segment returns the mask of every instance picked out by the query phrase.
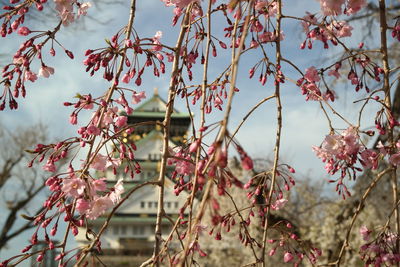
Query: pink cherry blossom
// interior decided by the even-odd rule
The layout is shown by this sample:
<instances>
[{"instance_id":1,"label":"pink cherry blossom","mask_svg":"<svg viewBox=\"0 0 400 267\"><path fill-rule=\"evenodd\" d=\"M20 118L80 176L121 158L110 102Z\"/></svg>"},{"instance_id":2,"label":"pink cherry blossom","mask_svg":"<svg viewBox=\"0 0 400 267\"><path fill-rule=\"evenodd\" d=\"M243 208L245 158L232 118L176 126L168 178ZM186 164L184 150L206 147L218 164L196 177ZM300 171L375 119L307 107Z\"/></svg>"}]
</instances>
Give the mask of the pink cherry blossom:
<instances>
[{"instance_id":1,"label":"pink cherry blossom","mask_svg":"<svg viewBox=\"0 0 400 267\"><path fill-rule=\"evenodd\" d=\"M100 179L96 179L91 182L91 185L94 190L97 191L103 192L104 191L107 189L107 186L105 182L106 180L106 178L102 178Z\"/></svg>"},{"instance_id":2,"label":"pink cherry blossom","mask_svg":"<svg viewBox=\"0 0 400 267\"><path fill-rule=\"evenodd\" d=\"M336 69L331 69L330 71L329 69L328 76L333 76L337 79L340 78L341 75L340 74Z\"/></svg>"},{"instance_id":3,"label":"pink cherry blossom","mask_svg":"<svg viewBox=\"0 0 400 267\"><path fill-rule=\"evenodd\" d=\"M270 2L263 0L257 1L255 8L258 12L262 13L267 17L275 17L277 13L277 6L278 8L277 2L273 1L274 2Z\"/></svg>"},{"instance_id":4,"label":"pink cherry blossom","mask_svg":"<svg viewBox=\"0 0 400 267\"><path fill-rule=\"evenodd\" d=\"M257 20L255 21L254 21L251 27L251 31L256 32L261 32L263 29L263 27L261 23Z\"/></svg>"},{"instance_id":5,"label":"pink cherry blossom","mask_svg":"<svg viewBox=\"0 0 400 267\"><path fill-rule=\"evenodd\" d=\"M178 174L185 175L189 175L193 173L195 169L195 167L193 163L192 162L190 155L184 155L186 154L182 151L175 152L173 149L169 149L171 156L174 156L174 158L170 158L168 161L168 165L175 165L175 170ZM182 160L178 159L182 157Z\"/></svg>"},{"instance_id":6,"label":"pink cherry blossom","mask_svg":"<svg viewBox=\"0 0 400 267\"><path fill-rule=\"evenodd\" d=\"M119 128L127 125L127 120L128 120L127 116L118 116L115 123L115 126L119 127Z\"/></svg>"},{"instance_id":7,"label":"pink cherry blossom","mask_svg":"<svg viewBox=\"0 0 400 267\"><path fill-rule=\"evenodd\" d=\"M132 102L133 104L137 104L141 102L141 100L146 98L145 92L143 90L142 92L136 93L135 92L132 96Z\"/></svg>"},{"instance_id":8,"label":"pink cherry blossom","mask_svg":"<svg viewBox=\"0 0 400 267\"><path fill-rule=\"evenodd\" d=\"M199 140L196 140L196 141L192 143L189 147L189 152L191 153L196 152L199 145Z\"/></svg>"},{"instance_id":9,"label":"pink cherry blossom","mask_svg":"<svg viewBox=\"0 0 400 267\"><path fill-rule=\"evenodd\" d=\"M119 202L121 198L122 193L124 192L123 179L119 179L115 185L114 184L113 190L110 194L109 197L112 201L115 204Z\"/></svg>"},{"instance_id":10,"label":"pink cherry blossom","mask_svg":"<svg viewBox=\"0 0 400 267\"><path fill-rule=\"evenodd\" d=\"M316 101L320 100L320 98L322 94L318 86L314 83L308 83L302 86L302 92L305 96L306 94L306 100L312 100Z\"/></svg>"},{"instance_id":11,"label":"pink cherry blossom","mask_svg":"<svg viewBox=\"0 0 400 267\"><path fill-rule=\"evenodd\" d=\"M274 204L271 205L271 209L275 210L279 210L279 209L283 208L288 201L287 199L278 199L280 200L276 200Z\"/></svg>"},{"instance_id":12,"label":"pink cherry blossom","mask_svg":"<svg viewBox=\"0 0 400 267\"><path fill-rule=\"evenodd\" d=\"M85 187L85 183L82 179L78 178L72 178L70 179L64 179L63 181L63 185L61 189L67 196L71 196L77 198L81 196L84 192L86 185Z\"/></svg>"},{"instance_id":13,"label":"pink cherry blossom","mask_svg":"<svg viewBox=\"0 0 400 267\"><path fill-rule=\"evenodd\" d=\"M325 16L336 16L342 14L342 6L345 2L345 0L320 0L320 3L322 11Z\"/></svg>"},{"instance_id":14,"label":"pink cherry blossom","mask_svg":"<svg viewBox=\"0 0 400 267\"><path fill-rule=\"evenodd\" d=\"M76 205L76 209L80 214L84 214L88 211L90 207L90 203L86 200L82 198L79 198L77 201Z\"/></svg>"},{"instance_id":15,"label":"pink cherry blossom","mask_svg":"<svg viewBox=\"0 0 400 267\"><path fill-rule=\"evenodd\" d=\"M153 51L160 51L162 50L162 46L161 45L160 40L162 36L162 32L161 31L157 31L154 37L153 38L153 42L154 46L152 48Z\"/></svg>"},{"instance_id":16,"label":"pink cherry blossom","mask_svg":"<svg viewBox=\"0 0 400 267\"><path fill-rule=\"evenodd\" d=\"M314 152L316 153L317 157L321 158L324 163L325 161L325 168L329 174L334 174L338 169L334 166L340 161L345 161L348 167L353 165L356 163L358 154L363 147L359 144L359 138L356 130L354 127L350 127L340 134L331 134L326 136L321 146L322 147L313 147Z\"/></svg>"},{"instance_id":17,"label":"pink cherry blossom","mask_svg":"<svg viewBox=\"0 0 400 267\"><path fill-rule=\"evenodd\" d=\"M42 66L39 70L38 75L47 78L51 75L54 74L54 68L48 66L42 65Z\"/></svg>"},{"instance_id":18,"label":"pink cherry blossom","mask_svg":"<svg viewBox=\"0 0 400 267\"><path fill-rule=\"evenodd\" d=\"M310 82L316 82L320 81L320 77L319 77L317 69L313 66L311 67L306 69L306 74L303 76Z\"/></svg>"},{"instance_id":19,"label":"pink cherry blossom","mask_svg":"<svg viewBox=\"0 0 400 267\"><path fill-rule=\"evenodd\" d=\"M103 171L105 171L106 170L107 156L103 156L102 154L98 153L93 160L90 166L92 168L96 170Z\"/></svg>"},{"instance_id":20,"label":"pink cherry blossom","mask_svg":"<svg viewBox=\"0 0 400 267\"><path fill-rule=\"evenodd\" d=\"M96 197L91 203L90 210L86 213L86 217L91 220L93 220L105 213L105 211L113 206L113 203L111 199L107 196L102 196L104 197Z\"/></svg>"},{"instance_id":21,"label":"pink cherry blossom","mask_svg":"<svg viewBox=\"0 0 400 267\"><path fill-rule=\"evenodd\" d=\"M367 6L367 2L364 0L349 0L347 6L347 12L346 12L348 15L357 13L359 11L366 6Z\"/></svg>"},{"instance_id":22,"label":"pink cherry blossom","mask_svg":"<svg viewBox=\"0 0 400 267\"><path fill-rule=\"evenodd\" d=\"M246 155L242 158L241 159L241 163L244 170L249 170L253 169L254 165L253 160L247 155Z\"/></svg>"},{"instance_id":23,"label":"pink cherry blossom","mask_svg":"<svg viewBox=\"0 0 400 267\"><path fill-rule=\"evenodd\" d=\"M30 80L28 81L35 82L37 80L37 76L34 72L27 70L25 73L24 78L26 80Z\"/></svg>"},{"instance_id":24,"label":"pink cherry blossom","mask_svg":"<svg viewBox=\"0 0 400 267\"><path fill-rule=\"evenodd\" d=\"M43 170L45 170L51 172L55 172L56 170L56 168L54 162L50 160L48 160L46 164L46 165L43 166Z\"/></svg>"},{"instance_id":25,"label":"pink cherry blossom","mask_svg":"<svg viewBox=\"0 0 400 267\"><path fill-rule=\"evenodd\" d=\"M121 165L122 161L120 158L108 158L107 156L106 168L112 167L113 168L117 168Z\"/></svg>"},{"instance_id":26,"label":"pink cherry blossom","mask_svg":"<svg viewBox=\"0 0 400 267\"><path fill-rule=\"evenodd\" d=\"M74 23L75 17L75 13L72 12L67 10L63 10L65 11L59 13L59 15L61 18L62 24L65 26L69 26L73 21Z\"/></svg>"},{"instance_id":27,"label":"pink cherry blossom","mask_svg":"<svg viewBox=\"0 0 400 267\"><path fill-rule=\"evenodd\" d=\"M368 169L370 168L375 169L377 169L378 165L378 156L379 154L374 151L369 149L365 149L360 153L361 159L362 157L362 162L361 162L364 167Z\"/></svg>"},{"instance_id":28,"label":"pink cherry blossom","mask_svg":"<svg viewBox=\"0 0 400 267\"><path fill-rule=\"evenodd\" d=\"M131 80L130 73L125 73L127 74L124 74L121 80L122 82L128 84L130 81Z\"/></svg>"},{"instance_id":29,"label":"pink cherry blossom","mask_svg":"<svg viewBox=\"0 0 400 267\"><path fill-rule=\"evenodd\" d=\"M199 0L160 0L164 2L166 6L175 6L180 9L182 9L184 8L193 2L197 2Z\"/></svg>"},{"instance_id":30,"label":"pink cherry blossom","mask_svg":"<svg viewBox=\"0 0 400 267\"><path fill-rule=\"evenodd\" d=\"M190 156L186 156L185 158L186 160L177 160L175 163L175 170L176 170L178 174L187 175L189 175L193 173L194 171L194 164L189 161L190 159ZM186 161L187 159L188 161Z\"/></svg>"},{"instance_id":31,"label":"pink cherry blossom","mask_svg":"<svg viewBox=\"0 0 400 267\"><path fill-rule=\"evenodd\" d=\"M259 41L262 43L270 42L274 41L274 36L272 32L268 32L266 31L258 35Z\"/></svg>"},{"instance_id":32,"label":"pink cherry blossom","mask_svg":"<svg viewBox=\"0 0 400 267\"><path fill-rule=\"evenodd\" d=\"M96 136L100 135L101 132L99 128L92 124L90 125L86 128L86 133L89 135L96 135Z\"/></svg>"},{"instance_id":33,"label":"pink cherry blossom","mask_svg":"<svg viewBox=\"0 0 400 267\"><path fill-rule=\"evenodd\" d=\"M352 27L345 21L334 21L330 24L329 24L327 28L335 35L335 37L343 38L344 37L350 37L352 34L353 27ZM334 37L330 36L329 35L329 39L331 39Z\"/></svg>"},{"instance_id":34,"label":"pink cherry blossom","mask_svg":"<svg viewBox=\"0 0 400 267\"><path fill-rule=\"evenodd\" d=\"M68 11L72 11L73 10L73 6L74 0L54 0L54 2L56 6L56 10L60 12L62 12L66 10Z\"/></svg>"},{"instance_id":35,"label":"pink cherry blossom","mask_svg":"<svg viewBox=\"0 0 400 267\"><path fill-rule=\"evenodd\" d=\"M82 3L79 5L78 14L78 18L83 15L84 17L87 13L87 10L93 5L89 2L85 2L87 3Z\"/></svg>"},{"instance_id":36,"label":"pink cherry blossom","mask_svg":"<svg viewBox=\"0 0 400 267\"><path fill-rule=\"evenodd\" d=\"M371 231L365 226L361 226L360 231L359 229L360 234L362 237L364 241L368 241L369 240Z\"/></svg>"}]
</instances>

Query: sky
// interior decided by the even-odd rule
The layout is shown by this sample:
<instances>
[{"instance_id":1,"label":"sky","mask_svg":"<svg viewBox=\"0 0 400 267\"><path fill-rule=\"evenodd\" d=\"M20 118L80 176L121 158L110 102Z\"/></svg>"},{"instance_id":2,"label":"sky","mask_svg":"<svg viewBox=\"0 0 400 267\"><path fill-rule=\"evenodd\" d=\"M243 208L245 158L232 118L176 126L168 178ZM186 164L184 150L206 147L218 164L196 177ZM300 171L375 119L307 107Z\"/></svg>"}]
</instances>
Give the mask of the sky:
<instances>
[{"instance_id":1,"label":"sky","mask_svg":"<svg viewBox=\"0 0 400 267\"><path fill-rule=\"evenodd\" d=\"M63 106L63 102L72 100L76 93L91 93L96 96L109 85L98 74L93 77L84 72L85 68L82 63L84 51L89 48L104 47L104 38L109 38L126 23L128 9L122 4L101 4L97 7L91 8L88 13L90 17L74 23L80 24L66 29L58 39L66 48L74 52L76 58L72 61L59 49L55 48L58 56L54 59L45 54L45 63L55 68L55 74L48 79L40 78L34 83L28 83L27 98L19 101L19 108L15 111L6 110L0 113L0 124L9 129L15 129L19 126L28 126L37 122L48 124L52 140L57 140L76 135L76 129L90 117L89 113L79 118L78 126L73 126L67 122L72 109ZM282 158L296 169L299 176L309 175L317 181L328 179L323 168L323 164L313 153L311 147L320 144L329 132L328 124L317 102L306 102L298 87L287 81L282 87L283 119L283 128L281 152ZM237 136L238 141L249 154L255 158L272 158L275 140L276 122L276 110L274 100L262 105L248 120ZM259 55L252 53L240 62L238 86L240 92L234 97L232 116L228 128L233 130L252 107L261 99L273 94L274 88L271 80L263 87L257 82L257 73L253 79L247 79L248 71L254 64ZM321 67L335 62L328 58L338 52L333 49L323 50L320 43L315 43L313 50L299 50L300 44L305 37L298 22L285 21L283 28L286 38L282 44L283 56L292 59L302 71L311 66ZM177 28L171 30L172 8L167 8L158 0L138 1L135 27L141 36L152 36L160 29L163 33L162 41L173 46L177 36ZM354 88L339 84L337 91L339 99L332 105L340 110L350 121L355 123L357 118L351 102L363 97L362 93L354 96ZM148 97L152 95L154 86L158 88L161 96L166 99L169 79L167 74L156 79L146 70L141 88L135 87L133 83L129 86L139 91L145 90ZM283 8L283 13L302 17L306 11L319 12L319 4L313 0L291 1ZM230 52L218 48L219 57L211 61L209 75L217 73L230 61ZM9 39L2 39L2 47L0 53L6 55L14 52L23 38L14 35ZM22 237L10 244L10 249L0 255L1 260L10 255L26 236ZM372 106L366 112L364 128L370 126L376 107ZM215 111L206 122L210 124L221 119L224 112ZM285 75L295 80L301 77L290 68L285 67ZM43 23L35 21L35 24L26 24L32 29L45 29ZM186 111L184 100L177 103L177 110ZM334 125L338 128L346 128L345 124L334 118ZM0 66L4 66L10 57L5 56L0 58ZM46 18L44 24L57 25L54 20ZM361 36L361 31L357 28L352 34ZM222 23L215 26L216 32L222 32L223 28L218 28ZM201 80L201 72L195 76L195 80ZM195 111L195 121L199 120L199 113ZM326 189L333 192L333 185ZM348 38L344 43L351 43ZM274 51L271 46L268 51Z\"/></svg>"}]
</instances>

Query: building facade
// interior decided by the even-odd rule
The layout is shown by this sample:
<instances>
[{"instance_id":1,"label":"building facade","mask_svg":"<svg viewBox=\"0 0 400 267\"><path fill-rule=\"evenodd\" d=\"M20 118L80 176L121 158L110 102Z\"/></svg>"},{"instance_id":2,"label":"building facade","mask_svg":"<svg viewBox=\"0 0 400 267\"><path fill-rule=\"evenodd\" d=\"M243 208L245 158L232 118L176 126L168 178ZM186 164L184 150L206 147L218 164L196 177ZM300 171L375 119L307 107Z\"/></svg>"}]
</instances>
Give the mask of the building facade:
<instances>
[{"instance_id":1,"label":"building facade","mask_svg":"<svg viewBox=\"0 0 400 267\"><path fill-rule=\"evenodd\" d=\"M136 191L117 211L112 218L109 225L101 238L102 252L95 256L93 260L102 261L97 266L137 266L152 255L155 238L154 234L158 201L158 186L145 186ZM121 170L115 176L112 171L98 174L100 179L104 175L111 188L119 178L123 178L126 193L131 188L146 181L158 179L159 174L163 137L162 127L157 126L156 122L162 123L164 117L167 103L155 91L154 95L135 110L128 118L128 124L136 125L145 122L139 126L135 126L131 134L125 134L123 142L127 143L131 141L136 144L135 159L139 163L141 172L135 175L133 179L122 171L125 165L121 166ZM170 135L170 148L179 145L185 142L187 130L191 122L190 114L174 110L171 120ZM174 193L174 182L168 178L173 170L169 165L165 187L164 208L167 214L173 218L177 217L180 209L186 200L187 194L183 192L177 197ZM96 234L107 218L107 213L94 221L90 221L90 227ZM86 238L86 232L83 228L76 237L79 246L83 246L89 242ZM172 228L171 222L163 219L162 228L163 234L168 234Z\"/></svg>"}]
</instances>

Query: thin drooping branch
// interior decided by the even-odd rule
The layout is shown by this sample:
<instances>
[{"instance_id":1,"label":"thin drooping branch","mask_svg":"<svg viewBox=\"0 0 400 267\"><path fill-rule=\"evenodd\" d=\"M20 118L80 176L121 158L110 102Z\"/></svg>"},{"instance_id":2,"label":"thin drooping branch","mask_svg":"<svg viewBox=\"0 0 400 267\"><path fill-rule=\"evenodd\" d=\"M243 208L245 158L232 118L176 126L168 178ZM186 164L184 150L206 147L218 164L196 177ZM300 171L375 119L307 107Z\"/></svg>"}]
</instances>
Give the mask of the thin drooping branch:
<instances>
[{"instance_id":1,"label":"thin drooping branch","mask_svg":"<svg viewBox=\"0 0 400 267\"><path fill-rule=\"evenodd\" d=\"M262 104L275 97L275 95L271 95L271 96L265 98L260 101L244 116L242 120L233 133L230 137L230 138L227 145L229 146L230 143L234 138L242 126L245 122L255 110L257 110Z\"/></svg>"},{"instance_id":2,"label":"thin drooping branch","mask_svg":"<svg viewBox=\"0 0 400 267\"><path fill-rule=\"evenodd\" d=\"M205 110L207 95L208 68L211 42L211 12L212 0L209 0L208 4L207 17L207 41L206 46L205 59L203 69L203 81L201 87L202 96L201 97L201 105L200 110L201 114L200 123L199 129L202 129L205 125ZM189 209L189 237L188 239L189 241L192 234L193 207L195 195L197 191L197 183L199 175L199 168L196 168L192 183L193 184L190 198ZM201 144L202 142L204 132L200 130L198 139L193 141L199 144L197 148L195 162L195 167L199 165L202 148Z\"/></svg>"},{"instance_id":3,"label":"thin drooping branch","mask_svg":"<svg viewBox=\"0 0 400 267\"><path fill-rule=\"evenodd\" d=\"M105 106L109 103L117 86L119 78L123 70L126 56L126 53L122 53L117 72L114 77L112 86L108 89L105 100L106 104ZM94 135L89 142L89 150L86 157L86 162L81 173L79 178L82 179L85 174L89 168L90 164L94 161L96 155L92 155L92 151L95 144L96 135ZM128 22L125 29L125 39L129 39L131 35L136 9L136 0L131 0L130 7L129 17ZM64 238L62 244L62 253L64 253L68 235L69 231L71 227L71 221L67 227ZM97 126L98 127L102 122L103 118L105 111L106 113L106 108L102 106ZM75 207L76 201L73 204L73 210ZM125 42L124 46L126 49L127 45Z\"/></svg>"},{"instance_id":4,"label":"thin drooping branch","mask_svg":"<svg viewBox=\"0 0 400 267\"><path fill-rule=\"evenodd\" d=\"M346 249L349 245L349 241L351 232L356 221L356 220L363 209L365 205L365 202L367 198L372 190L385 175L386 174L393 171L392 167L391 167L389 168L388 168L376 175L377 176L375 180L373 180L369 186L365 191L354 213L351 221L346 233L345 238L341 247L337 260L335 262L328 264L331 265L340 266L342 259L345 255Z\"/></svg>"},{"instance_id":5,"label":"thin drooping branch","mask_svg":"<svg viewBox=\"0 0 400 267\"><path fill-rule=\"evenodd\" d=\"M182 21L180 32L174 50L174 60L172 66L169 88L168 89L168 97L164 120L163 123L164 127L163 136L163 144L158 183L159 188L157 216L155 230L155 239L154 250L152 259L156 266L159 266L159 258L158 258L162 241L162 234L161 229L162 219L165 213L164 208L164 191L167 161L169 156L169 136L171 117L174 107L174 101L176 94L176 86L179 81L179 71L180 53L184 38L189 31L190 26L189 23L191 6L187 7L185 15Z\"/></svg>"},{"instance_id":6,"label":"thin drooping branch","mask_svg":"<svg viewBox=\"0 0 400 267\"><path fill-rule=\"evenodd\" d=\"M235 45L232 45L232 58L230 78L230 89L228 95L228 100L226 105L224 118L221 123L221 127L215 142L217 149L219 149L225 136L227 132L227 126L230 113L232 107L232 103L236 85L237 72L240 58L248 32L249 29L250 13L252 9L253 1L250 1L248 8L249 13L246 17L243 28L242 35L240 39L239 47L237 51L236 50ZM204 210L207 202L208 202L212 187L213 183L213 179L209 179L206 184L202 197L202 199L197 209L197 213L192 224L192 228L197 226L202 218L204 214ZM238 25L242 16L237 16L233 32L231 44L235 44L237 36L236 37ZM183 257L180 262L178 266L182 266L186 259L189 250L189 246L187 245L183 254ZM203 171L204 172L206 171L209 165L214 160L215 152L209 160ZM189 236L187 242L188 245L192 239L192 236ZM241 8L240 6L237 8Z\"/></svg>"},{"instance_id":7,"label":"thin drooping branch","mask_svg":"<svg viewBox=\"0 0 400 267\"><path fill-rule=\"evenodd\" d=\"M281 55L281 42L280 38L281 34L282 4L282 0L278 0L277 3L276 28L276 61L275 94L277 113L277 127L275 140L274 155L274 160L272 172L272 177L268 194L266 210L265 215L265 219L263 233L262 248L261 263L263 267L266 267L265 256L267 242L267 238L269 226L269 216L271 208L273 192L274 193L278 167L280 152L281 133L282 127L282 107L280 93L280 77Z\"/></svg>"},{"instance_id":8,"label":"thin drooping branch","mask_svg":"<svg viewBox=\"0 0 400 267\"><path fill-rule=\"evenodd\" d=\"M385 98L384 100L387 107L386 113L387 115L387 120L389 121L393 115L391 112L392 109L390 83L390 71L388 51L387 42L387 29L388 29L386 13L387 12L385 0L379 0L379 6L380 28L380 45L382 57L383 70L384 72L383 89L385 94ZM395 227L397 236L399 236L400 232L400 221L399 210L397 206L398 198L398 190L396 168L394 165L391 175L393 203L395 219ZM393 129L388 122L388 138L389 144L392 150L396 149L395 148L395 143ZM397 237L396 241L396 252L399 252L400 245L400 241ZM396 266L400 265L398 261Z\"/></svg>"}]
</instances>

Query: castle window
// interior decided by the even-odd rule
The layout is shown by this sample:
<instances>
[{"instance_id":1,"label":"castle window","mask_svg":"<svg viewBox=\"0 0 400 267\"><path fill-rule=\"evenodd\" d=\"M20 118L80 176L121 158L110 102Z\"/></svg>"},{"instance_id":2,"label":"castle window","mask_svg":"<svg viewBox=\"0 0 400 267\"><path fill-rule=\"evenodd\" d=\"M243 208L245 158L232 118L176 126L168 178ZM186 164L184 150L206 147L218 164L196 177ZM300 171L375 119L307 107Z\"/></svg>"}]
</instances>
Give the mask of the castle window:
<instances>
[{"instance_id":1,"label":"castle window","mask_svg":"<svg viewBox=\"0 0 400 267\"><path fill-rule=\"evenodd\" d=\"M153 202L148 202L148 208L152 208L152 206Z\"/></svg>"},{"instance_id":2,"label":"castle window","mask_svg":"<svg viewBox=\"0 0 400 267\"><path fill-rule=\"evenodd\" d=\"M113 233L114 235L118 235L119 233L119 226L117 225L113 227Z\"/></svg>"},{"instance_id":3,"label":"castle window","mask_svg":"<svg viewBox=\"0 0 400 267\"><path fill-rule=\"evenodd\" d=\"M177 210L179 203L178 202L175 202L175 207Z\"/></svg>"},{"instance_id":4,"label":"castle window","mask_svg":"<svg viewBox=\"0 0 400 267\"><path fill-rule=\"evenodd\" d=\"M168 209L171 208L171 202L166 202L166 206Z\"/></svg>"},{"instance_id":5,"label":"castle window","mask_svg":"<svg viewBox=\"0 0 400 267\"><path fill-rule=\"evenodd\" d=\"M143 200L140 205L141 208L145 208L145 202Z\"/></svg>"},{"instance_id":6,"label":"castle window","mask_svg":"<svg viewBox=\"0 0 400 267\"><path fill-rule=\"evenodd\" d=\"M134 225L132 228L132 232L134 236L143 236L145 233L145 227L141 225L137 226L139 225Z\"/></svg>"},{"instance_id":7,"label":"castle window","mask_svg":"<svg viewBox=\"0 0 400 267\"><path fill-rule=\"evenodd\" d=\"M121 227L121 235L126 235L126 226L124 225L122 226Z\"/></svg>"}]
</instances>

